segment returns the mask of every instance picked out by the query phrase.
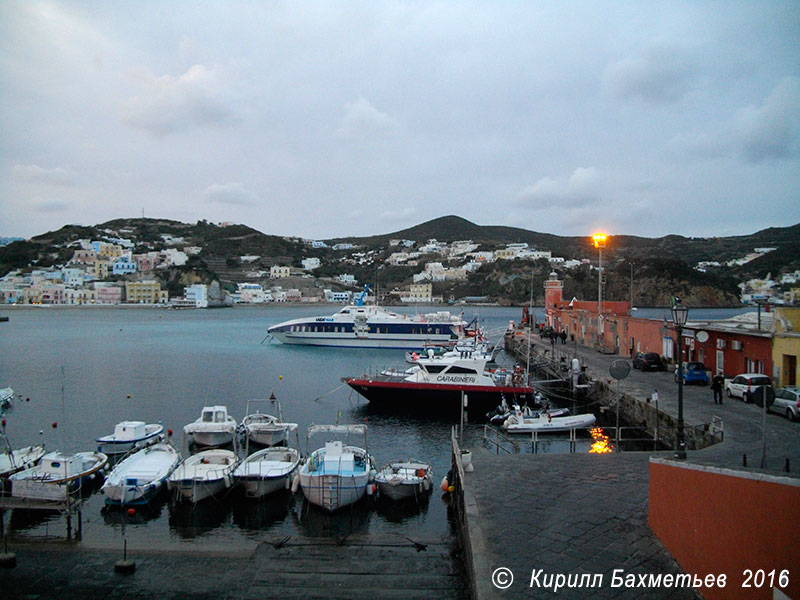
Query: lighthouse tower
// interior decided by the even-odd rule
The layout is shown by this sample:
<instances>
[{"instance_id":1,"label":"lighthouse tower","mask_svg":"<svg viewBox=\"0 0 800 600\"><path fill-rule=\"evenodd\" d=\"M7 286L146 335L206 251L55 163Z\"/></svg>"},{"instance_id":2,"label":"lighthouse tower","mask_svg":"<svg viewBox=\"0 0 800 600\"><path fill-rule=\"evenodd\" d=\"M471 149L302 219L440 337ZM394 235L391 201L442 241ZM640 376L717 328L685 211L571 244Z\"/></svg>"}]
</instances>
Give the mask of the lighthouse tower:
<instances>
[{"instance_id":1,"label":"lighthouse tower","mask_svg":"<svg viewBox=\"0 0 800 600\"><path fill-rule=\"evenodd\" d=\"M555 327L555 316L556 308L560 307L562 300L562 296L563 282L558 279L558 275L552 271L548 279L544 284L545 309L547 324L552 327Z\"/></svg>"}]
</instances>

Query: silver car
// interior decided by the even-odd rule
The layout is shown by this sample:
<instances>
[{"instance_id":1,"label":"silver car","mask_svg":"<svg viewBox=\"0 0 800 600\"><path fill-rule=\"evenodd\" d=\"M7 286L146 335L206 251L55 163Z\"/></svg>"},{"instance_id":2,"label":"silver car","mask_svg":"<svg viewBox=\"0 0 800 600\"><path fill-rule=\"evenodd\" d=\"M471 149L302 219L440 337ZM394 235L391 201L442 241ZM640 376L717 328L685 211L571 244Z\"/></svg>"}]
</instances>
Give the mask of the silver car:
<instances>
[{"instance_id":1,"label":"silver car","mask_svg":"<svg viewBox=\"0 0 800 600\"><path fill-rule=\"evenodd\" d=\"M769 408L769 410L775 412L785 415L790 421L800 419L800 387L794 386L782 387L776 391L774 403Z\"/></svg>"}]
</instances>

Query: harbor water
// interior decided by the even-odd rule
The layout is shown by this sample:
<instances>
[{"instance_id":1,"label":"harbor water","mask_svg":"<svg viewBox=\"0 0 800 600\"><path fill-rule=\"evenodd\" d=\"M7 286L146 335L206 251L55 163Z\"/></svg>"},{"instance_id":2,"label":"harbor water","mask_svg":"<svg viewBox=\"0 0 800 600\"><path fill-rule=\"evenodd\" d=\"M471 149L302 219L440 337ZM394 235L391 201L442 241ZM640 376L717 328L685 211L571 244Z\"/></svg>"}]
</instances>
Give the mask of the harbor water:
<instances>
[{"instance_id":1,"label":"harbor water","mask_svg":"<svg viewBox=\"0 0 800 600\"><path fill-rule=\"evenodd\" d=\"M195 505L172 505L165 494L149 509L137 509L135 514L104 508L104 497L96 492L86 498L81 511L82 546L89 548L119 548L124 535L130 547L181 548L208 547L246 550L261 541L288 536L333 536L380 534L450 538L447 504L437 485L450 466L450 429L459 422L459 408L430 414L389 409L377 410L342 383L341 378L403 364L402 350L341 349L283 345L266 339L267 327L288 319L336 311L336 306L270 306L209 310L97 307L73 308L47 307L6 310L10 320L0 325L0 387L11 386L19 398L5 415L7 435L15 448L44 441L48 450L87 451L96 449L95 438L112 433L116 423L127 419L161 423L174 432L173 439L187 456L182 427L198 418L203 405L223 404L239 422L245 416L247 400L278 397L285 420L298 423L299 448L304 454L326 442L314 437L308 446L304 431L312 423L367 423L368 448L378 467L392 460L414 458L434 465L434 491L430 498L420 503L363 502L330 515L304 502L301 494L279 493L258 501L246 500L233 493ZM57 515L15 511L3 518L11 539L26 540L64 537L64 520ZM499 345L507 322L521 318L519 308L465 308L464 319L478 317ZM464 447L480 444L484 423L474 422L464 426ZM544 451L568 452L569 443L556 440L545 445ZM512 361L500 354L499 363Z\"/></svg>"}]
</instances>

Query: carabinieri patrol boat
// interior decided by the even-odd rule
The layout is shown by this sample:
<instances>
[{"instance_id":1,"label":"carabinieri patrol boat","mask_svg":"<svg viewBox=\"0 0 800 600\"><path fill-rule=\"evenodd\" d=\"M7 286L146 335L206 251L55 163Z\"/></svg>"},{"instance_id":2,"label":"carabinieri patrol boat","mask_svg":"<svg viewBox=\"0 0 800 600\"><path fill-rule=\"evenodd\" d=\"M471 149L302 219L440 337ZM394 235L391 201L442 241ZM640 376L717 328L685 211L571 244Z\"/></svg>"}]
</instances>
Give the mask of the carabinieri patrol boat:
<instances>
[{"instance_id":1,"label":"carabinieri patrol boat","mask_svg":"<svg viewBox=\"0 0 800 600\"><path fill-rule=\"evenodd\" d=\"M283 343L338 347L391 348L417 350L430 346L451 344L464 335L466 324L460 316L453 316L448 310L420 315L399 314L376 305L364 305L368 286L354 304L345 307L333 315L300 318L280 323L269 328L267 332Z\"/></svg>"}]
</instances>

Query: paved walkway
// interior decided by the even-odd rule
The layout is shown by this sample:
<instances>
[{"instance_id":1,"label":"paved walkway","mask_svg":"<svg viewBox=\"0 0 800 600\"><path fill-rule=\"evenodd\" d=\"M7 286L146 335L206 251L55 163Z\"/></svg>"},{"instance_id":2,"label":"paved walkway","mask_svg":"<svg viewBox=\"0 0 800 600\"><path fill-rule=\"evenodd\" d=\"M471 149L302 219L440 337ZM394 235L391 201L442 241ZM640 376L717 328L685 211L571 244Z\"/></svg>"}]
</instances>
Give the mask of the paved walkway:
<instances>
[{"instance_id":1,"label":"paved walkway","mask_svg":"<svg viewBox=\"0 0 800 600\"><path fill-rule=\"evenodd\" d=\"M136 562L135 573L128 575L114 574L113 565L121 557L119 552L85 550L70 544L14 545L18 566L13 569L0 569L0 596L5 600L65 599L72 598L92 599L259 600L278 597L283 600L376 598L425 600L434 597L455 600L464 597L466 578L451 555L452 549L449 540L432 539L410 540L388 535L327 539L294 537L261 543L253 552L235 554L221 547L204 552L134 552L128 556Z\"/></svg>"},{"instance_id":2,"label":"paved walkway","mask_svg":"<svg viewBox=\"0 0 800 600\"><path fill-rule=\"evenodd\" d=\"M653 589L610 587L614 569L622 569L624 574L652 574L681 573L680 568L647 526L649 485L648 466L650 456L672 457L672 452L630 452L605 455L495 454L481 448L473 450L474 472L466 474L465 500L478 598L695 598L694 590L661 588ZM747 454L749 466L758 465L761 457L762 415L759 408L734 399L715 406L709 388L683 388L686 425L708 423L713 415L724 419L724 442L703 450L689 452L689 461L727 467L741 468L743 454ZM777 415L767 414L767 470L779 475L788 457L795 477L800 469L800 425ZM658 388L660 409L677 415L677 386L671 373L633 373L623 384L623 392L644 398ZM607 368L616 357L579 348L578 353L593 378L611 379ZM582 581L587 587L553 590L557 575L572 576L572 583ZM510 580L501 567L513 572L513 583L503 591L493 584L493 573L503 585ZM602 575L602 579L579 579L581 575Z\"/></svg>"}]
</instances>

